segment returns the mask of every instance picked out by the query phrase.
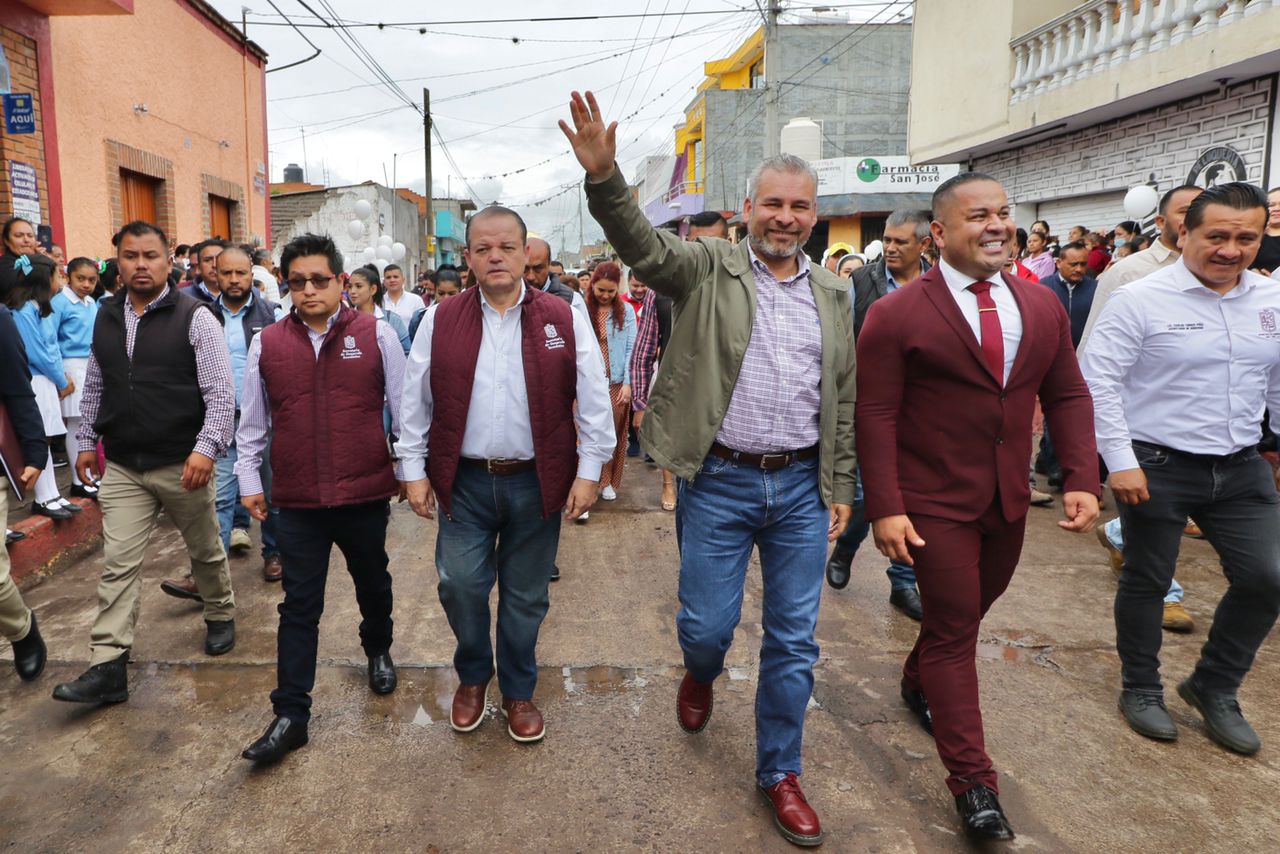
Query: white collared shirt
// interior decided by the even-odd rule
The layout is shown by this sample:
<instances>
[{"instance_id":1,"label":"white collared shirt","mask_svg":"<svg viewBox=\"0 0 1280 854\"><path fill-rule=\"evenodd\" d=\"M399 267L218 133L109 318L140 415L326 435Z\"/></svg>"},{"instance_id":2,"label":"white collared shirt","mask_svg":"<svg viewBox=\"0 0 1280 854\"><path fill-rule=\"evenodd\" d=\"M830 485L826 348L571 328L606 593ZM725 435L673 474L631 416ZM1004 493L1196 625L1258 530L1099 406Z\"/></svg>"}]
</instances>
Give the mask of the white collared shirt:
<instances>
[{"instance_id":1,"label":"white collared shirt","mask_svg":"<svg viewBox=\"0 0 1280 854\"><path fill-rule=\"evenodd\" d=\"M1008 382L1022 337L1022 320L1017 301L999 271L985 279L993 284L989 292L995 302L1003 336L1004 371L1002 384ZM978 280L955 269L944 260L939 260L939 268L951 294L981 347L981 333L980 316L977 295L966 288Z\"/></svg>"},{"instance_id":2,"label":"white collared shirt","mask_svg":"<svg viewBox=\"0 0 1280 854\"><path fill-rule=\"evenodd\" d=\"M1098 448L1111 472L1139 468L1130 441L1149 442L1188 453L1227 455L1259 442L1264 407L1280 413L1280 282L1246 271L1236 287L1222 296L1203 285L1181 260L1115 292L1106 303L1080 365L1093 397Z\"/></svg>"},{"instance_id":3,"label":"white collared shirt","mask_svg":"<svg viewBox=\"0 0 1280 854\"><path fill-rule=\"evenodd\" d=\"M1158 238L1148 248L1117 261L1097 276L1097 285L1088 317L1077 348L1078 352L1083 353L1102 310L1112 293L1129 283L1139 280L1176 262L1181 254L1175 249L1170 249Z\"/></svg>"},{"instance_id":4,"label":"white collared shirt","mask_svg":"<svg viewBox=\"0 0 1280 854\"><path fill-rule=\"evenodd\" d=\"M482 334L461 450L465 458L527 460L535 457L523 360L521 320L525 287L522 283L517 304L500 314L480 292ZM577 477L598 481L603 464L612 458L616 443L612 410L601 351L588 321L581 313L571 310L575 344L577 409L575 416L579 437ZM434 406L430 383L432 342L438 303L426 311L410 351L402 404L402 425L396 452L403 465L403 480L411 481L426 478L426 458Z\"/></svg>"},{"instance_id":5,"label":"white collared shirt","mask_svg":"<svg viewBox=\"0 0 1280 854\"><path fill-rule=\"evenodd\" d=\"M389 293L384 295L382 304L383 308L394 312L402 318L407 326L417 308L425 304L421 296L413 293L406 288L401 293L400 301L394 301Z\"/></svg>"}]
</instances>

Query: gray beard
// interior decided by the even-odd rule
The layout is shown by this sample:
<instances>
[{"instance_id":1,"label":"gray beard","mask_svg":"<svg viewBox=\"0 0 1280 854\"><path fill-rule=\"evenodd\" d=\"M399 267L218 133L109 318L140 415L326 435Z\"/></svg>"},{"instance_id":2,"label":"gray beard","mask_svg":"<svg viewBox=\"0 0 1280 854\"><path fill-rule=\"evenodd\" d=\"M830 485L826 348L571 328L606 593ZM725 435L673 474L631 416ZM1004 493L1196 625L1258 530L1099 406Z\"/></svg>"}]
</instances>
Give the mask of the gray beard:
<instances>
[{"instance_id":1,"label":"gray beard","mask_svg":"<svg viewBox=\"0 0 1280 854\"><path fill-rule=\"evenodd\" d=\"M793 242L787 247L771 243L764 238L758 238L754 235L749 235L749 242L756 255L770 258L776 260L783 260L794 257L801 251L801 246L798 240Z\"/></svg>"}]
</instances>

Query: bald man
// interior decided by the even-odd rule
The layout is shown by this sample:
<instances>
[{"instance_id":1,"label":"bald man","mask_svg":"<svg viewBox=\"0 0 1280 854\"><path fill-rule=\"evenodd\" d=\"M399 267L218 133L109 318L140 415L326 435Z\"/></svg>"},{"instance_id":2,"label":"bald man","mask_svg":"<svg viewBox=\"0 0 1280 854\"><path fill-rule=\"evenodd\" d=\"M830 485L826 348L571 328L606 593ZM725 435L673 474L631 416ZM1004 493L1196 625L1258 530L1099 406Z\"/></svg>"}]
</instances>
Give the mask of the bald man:
<instances>
[{"instance_id":1,"label":"bald man","mask_svg":"<svg viewBox=\"0 0 1280 854\"><path fill-rule=\"evenodd\" d=\"M560 297L569 303L575 309L579 310L586 319L590 320L584 298L581 294L565 285L551 269L551 250L548 242L541 238L531 237L527 240L526 251L527 256L524 279L529 286Z\"/></svg>"}]
</instances>

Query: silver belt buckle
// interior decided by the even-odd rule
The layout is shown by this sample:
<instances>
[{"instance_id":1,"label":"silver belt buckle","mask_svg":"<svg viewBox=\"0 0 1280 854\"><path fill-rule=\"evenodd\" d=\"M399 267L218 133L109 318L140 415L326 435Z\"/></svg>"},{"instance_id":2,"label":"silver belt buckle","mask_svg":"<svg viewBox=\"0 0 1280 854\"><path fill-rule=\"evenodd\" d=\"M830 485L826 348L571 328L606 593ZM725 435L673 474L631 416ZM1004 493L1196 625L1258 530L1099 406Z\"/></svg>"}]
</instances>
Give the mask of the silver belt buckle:
<instances>
[{"instance_id":1,"label":"silver belt buckle","mask_svg":"<svg viewBox=\"0 0 1280 854\"><path fill-rule=\"evenodd\" d=\"M491 459L486 459L486 468L487 472L491 475L497 474L494 469L494 462L501 462Z\"/></svg>"}]
</instances>

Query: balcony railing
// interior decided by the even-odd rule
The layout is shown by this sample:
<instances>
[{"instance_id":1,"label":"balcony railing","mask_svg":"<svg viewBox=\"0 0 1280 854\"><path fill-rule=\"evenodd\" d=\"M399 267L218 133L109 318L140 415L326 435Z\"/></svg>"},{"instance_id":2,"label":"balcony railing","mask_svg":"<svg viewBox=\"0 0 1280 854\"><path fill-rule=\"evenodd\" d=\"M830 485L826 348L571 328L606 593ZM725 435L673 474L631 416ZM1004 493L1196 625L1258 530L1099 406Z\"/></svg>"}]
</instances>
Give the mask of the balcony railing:
<instances>
[{"instance_id":1,"label":"balcony railing","mask_svg":"<svg viewBox=\"0 0 1280 854\"><path fill-rule=\"evenodd\" d=\"M1010 42L1015 61L1010 103L1021 102L1122 64L1132 59L1173 46L1189 38L1204 35L1274 7L1280 7L1280 0L1112 0L1092 0Z\"/></svg>"},{"instance_id":2,"label":"balcony railing","mask_svg":"<svg viewBox=\"0 0 1280 854\"><path fill-rule=\"evenodd\" d=\"M674 201L687 194L701 194L703 190L702 182L684 182L675 185L662 195L662 200L665 204L669 204Z\"/></svg>"}]
</instances>

